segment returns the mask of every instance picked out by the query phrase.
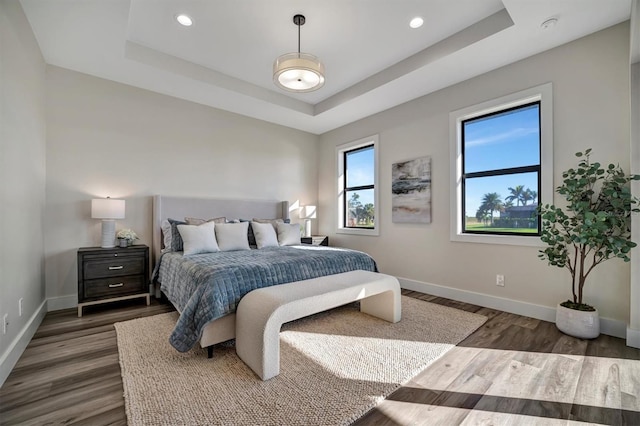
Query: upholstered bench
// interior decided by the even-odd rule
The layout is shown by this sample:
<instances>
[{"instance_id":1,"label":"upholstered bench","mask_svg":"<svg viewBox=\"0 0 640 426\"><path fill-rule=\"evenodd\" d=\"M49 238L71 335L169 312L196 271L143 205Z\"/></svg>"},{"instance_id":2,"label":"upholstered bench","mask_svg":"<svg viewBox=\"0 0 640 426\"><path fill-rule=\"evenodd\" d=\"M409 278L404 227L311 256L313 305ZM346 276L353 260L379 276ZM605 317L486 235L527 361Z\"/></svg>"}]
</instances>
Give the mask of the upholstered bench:
<instances>
[{"instance_id":1,"label":"upholstered bench","mask_svg":"<svg viewBox=\"0 0 640 426\"><path fill-rule=\"evenodd\" d=\"M279 346L279 333L282 324L359 300L361 312L395 323L401 320L401 297L400 288L397 278L388 275L366 271L356 270L312 279L257 289L250 292L241 299L236 311L236 353L262 380L267 380L279 374L280 355Z\"/></svg>"}]
</instances>

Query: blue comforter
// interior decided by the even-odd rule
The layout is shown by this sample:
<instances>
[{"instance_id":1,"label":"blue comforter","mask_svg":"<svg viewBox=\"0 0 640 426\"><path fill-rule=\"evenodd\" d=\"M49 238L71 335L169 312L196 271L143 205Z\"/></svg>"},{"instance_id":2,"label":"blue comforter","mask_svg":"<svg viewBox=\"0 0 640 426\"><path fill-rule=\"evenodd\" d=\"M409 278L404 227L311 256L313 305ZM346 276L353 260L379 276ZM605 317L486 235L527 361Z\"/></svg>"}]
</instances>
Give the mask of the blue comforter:
<instances>
[{"instance_id":1,"label":"blue comforter","mask_svg":"<svg viewBox=\"0 0 640 426\"><path fill-rule=\"evenodd\" d=\"M304 245L226 252L208 253L184 257L181 252L166 253L161 257L159 265L154 272L153 280L161 283L161 288L167 298L182 312L170 337L170 342L178 351L185 352L192 348L200 339L203 329L209 322L234 312L241 298L254 289L356 270L365 270L377 272L376 263L370 256L362 252L340 248Z\"/></svg>"}]
</instances>

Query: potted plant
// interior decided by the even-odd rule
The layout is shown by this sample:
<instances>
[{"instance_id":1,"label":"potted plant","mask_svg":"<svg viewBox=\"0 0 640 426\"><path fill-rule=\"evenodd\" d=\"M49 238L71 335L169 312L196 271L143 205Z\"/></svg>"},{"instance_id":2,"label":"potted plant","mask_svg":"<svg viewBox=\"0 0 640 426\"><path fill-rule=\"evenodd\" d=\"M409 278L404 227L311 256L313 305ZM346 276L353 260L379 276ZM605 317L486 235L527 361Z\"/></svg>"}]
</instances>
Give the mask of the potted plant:
<instances>
[{"instance_id":1,"label":"potted plant","mask_svg":"<svg viewBox=\"0 0 640 426\"><path fill-rule=\"evenodd\" d=\"M539 252L539 258L548 261L549 265L568 269L571 275L573 299L557 305L556 324L560 331L573 336L583 338L596 338L599 334L600 328L598 310L583 302L583 291L586 280L595 267L612 258L620 258L626 262L630 261L630 250L637 245L630 238L630 213L640 211L636 206L640 200L632 196L630 190L630 180L640 180L640 175L628 175L617 165L610 164L604 169L599 162L590 162L591 148L575 154L580 160L577 167L563 172L563 183L556 188L556 192L564 197L567 203L565 208L547 204L539 207L542 220L542 229L541 240L548 246Z\"/></svg>"},{"instance_id":2,"label":"potted plant","mask_svg":"<svg viewBox=\"0 0 640 426\"><path fill-rule=\"evenodd\" d=\"M119 240L119 245L120 247L124 247L132 245L134 240L139 238L138 237L137 235L134 231L130 229L122 229L117 232L117 237Z\"/></svg>"}]
</instances>

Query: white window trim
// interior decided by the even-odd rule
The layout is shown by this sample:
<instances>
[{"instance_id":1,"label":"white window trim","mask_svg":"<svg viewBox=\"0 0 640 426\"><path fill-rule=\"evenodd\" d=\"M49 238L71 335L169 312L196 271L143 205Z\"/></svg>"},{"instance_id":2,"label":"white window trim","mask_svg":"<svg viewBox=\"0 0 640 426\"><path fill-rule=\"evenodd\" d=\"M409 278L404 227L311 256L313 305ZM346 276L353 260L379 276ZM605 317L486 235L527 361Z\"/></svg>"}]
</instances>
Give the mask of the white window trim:
<instances>
[{"instance_id":1,"label":"white window trim","mask_svg":"<svg viewBox=\"0 0 640 426\"><path fill-rule=\"evenodd\" d=\"M450 209L450 241L527 246L544 246L539 237L530 237L514 235L490 235L462 233L462 189L461 185L462 175L462 150L461 129L462 121L501 110L526 104L531 102L540 101L541 132L541 189L542 195L539 200L540 204L553 203L553 108L552 83L547 83L542 85L455 111L450 113L450 153L451 175L450 182L451 186Z\"/></svg>"},{"instance_id":2,"label":"white window trim","mask_svg":"<svg viewBox=\"0 0 640 426\"><path fill-rule=\"evenodd\" d=\"M337 146L336 148L337 170L336 182L337 194L337 202L336 233L343 234L378 236L379 234L380 223L379 206L380 202L379 193L379 153L378 134L371 136ZM373 145L374 149L374 210L375 224L373 229L365 229L344 227L342 221L344 210L344 152L363 147L368 145Z\"/></svg>"}]
</instances>

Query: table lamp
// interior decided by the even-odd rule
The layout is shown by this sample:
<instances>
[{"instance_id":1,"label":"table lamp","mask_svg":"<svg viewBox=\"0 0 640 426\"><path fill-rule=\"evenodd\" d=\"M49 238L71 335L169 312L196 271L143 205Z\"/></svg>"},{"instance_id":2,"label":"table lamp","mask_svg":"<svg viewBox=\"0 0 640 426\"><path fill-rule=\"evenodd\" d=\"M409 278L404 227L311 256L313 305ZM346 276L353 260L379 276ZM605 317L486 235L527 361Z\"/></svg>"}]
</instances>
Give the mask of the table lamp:
<instances>
[{"instance_id":1,"label":"table lamp","mask_svg":"<svg viewBox=\"0 0 640 426\"><path fill-rule=\"evenodd\" d=\"M308 206L301 206L299 210L299 217L305 220L305 237L311 237L311 223L310 219L316 219L316 206L310 205Z\"/></svg>"},{"instance_id":2,"label":"table lamp","mask_svg":"<svg viewBox=\"0 0 640 426\"><path fill-rule=\"evenodd\" d=\"M91 205L91 217L95 219L102 219L102 237L101 248L111 248L115 247L115 219L121 219L125 218L125 200L118 200L107 197L106 199L93 199Z\"/></svg>"}]
</instances>

